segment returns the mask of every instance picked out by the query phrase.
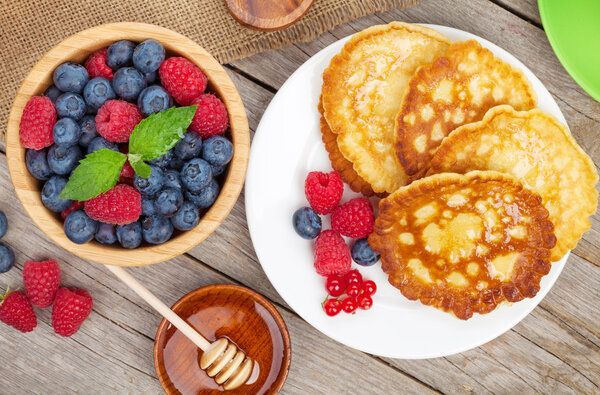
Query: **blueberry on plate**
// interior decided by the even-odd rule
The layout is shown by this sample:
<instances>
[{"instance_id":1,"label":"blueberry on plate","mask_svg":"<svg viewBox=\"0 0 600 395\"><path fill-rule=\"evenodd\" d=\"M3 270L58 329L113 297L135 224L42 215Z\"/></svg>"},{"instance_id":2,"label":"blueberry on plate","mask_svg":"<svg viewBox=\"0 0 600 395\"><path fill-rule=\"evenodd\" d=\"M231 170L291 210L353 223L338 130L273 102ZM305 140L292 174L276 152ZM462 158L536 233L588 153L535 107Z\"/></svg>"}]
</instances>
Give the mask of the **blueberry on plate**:
<instances>
[{"instance_id":1,"label":"blueberry on plate","mask_svg":"<svg viewBox=\"0 0 600 395\"><path fill-rule=\"evenodd\" d=\"M87 154L89 154L98 150L106 148L119 152L118 147L116 143L108 141L102 137L96 137L92 139L87 148Z\"/></svg>"},{"instance_id":2,"label":"blueberry on plate","mask_svg":"<svg viewBox=\"0 0 600 395\"><path fill-rule=\"evenodd\" d=\"M153 165L163 168L167 167L173 156L173 152L172 151L168 151L167 153L161 156L150 161L150 164Z\"/></svg>"},{"instance_id":3,"label":"blueberry on plate","mask_svg":"<svg viewBox=\"0 0 600 395\"><path fill-rule=\"evenodd\" d=\"M151 174L149 178L144 178L136 174L134 177L134 186L143 196L152 197L156 195L162 188L164 184L164 174L162 169L158 166L150 165L151 170Z\"/></svg>"},{"instance_id":4,"label":"blueberry on plate","mask_svg":"<svg viewBox=\"0 0 600 395\"><path fill-rule=\"evenodd\" d=\"M154 205L155 210L156 214L166 217L171 217L182 207L183 203L183 195L181 189L171 188L163 188L158 194L155 200Z\"/></svg>"},{"instance_id":5,"label":"blueberry on plate","mask_svg":"<svg viewBox=\"0 0 600 395\"><path fill-rule=\"evenodd\" d=\"M81 135L81 131L80 127L78 123L72 119L67 117L68 118L63 118L57 121L53 128L53 138L56 145L67 148L74 145L77 145L80 139Z\"/></svg>"},{"instance_id":6,"label":"blueberry on plate","mask_svg":"<svg viewBox=\"0 0 600 395\"><path fill-rule=\"evenodd\" d=\"M351 249L351 255L353 260L358 264L364 266L370 266L374 264L379 260L380 256L372 250L366 238L362 238L355 241Z\"/></svg>"},{"instance_id":7,"label":"blueberry on plate","mask_svg":"<svg viewBox=\"0 0 600 395\"><path fill-rule=\"evenodd\" d=\"M212 136L204 141L202 147L202 158L216 166L223 166L227 164L231 161L233 154L233 144L227 139L221 136Z\"/></svg>"},{"instance_id":8,"label":"blueberry on plate","mask_svg":"<svg viewBox=\"0 0 600 395\"><path fill-rule=\"evenodd\" d=\"M128 40L121 40L114 43L109 47L107 51L107 55L106 64L114 70L116 70L124 66L132 65L132 58L134 49L137 45L135 43Z\"/></svg>"},{"instance_id":9,"label":"blueberry on plate","mask_svg":"<svg viewBox=\"0 0 600 395\"><path fill-rule=\"evenodd\" d=\"M147 85L145 78L138 70L132 67L124 67L117 70L114 75L112 82L112 85L115 93L121 98L125 100L133 100L137 98L140 93Z\"/></svg>"},{"instance_id":10,"label":"blueberry on plate","mask_svg":"<svg viewBox=\"0 0 600 395\"><path fill-rule=\"evenodd\" d=\"M308 240L316 238L320 233L322 228L322 224L320 216L310 207L302 207L295 211L293 215L293 225L294 229L299 236L303 238Z\"/></svg>"},{"instance_id":11,"label":"blueberry on plate","mask_svg":"<svg viewBox=\"0 0 600 395\"><path fill-rule=\"evenodd\" d=\"M79 145L83 147L88 147L93 139L99 136L96 129L95 116L91 115L85 115L79 122L81 132L81 136L79 141Z\"/></svg>"},{"instance_id":12,"label":"blueberry on plate","mask_svg":"<svg viewBox=\"0 0 600 395\"><path fill-rule=\"evenodd\" d=\"M142 42L135 47L132 58L133 64L137 69L143 73L155 72L165 59L165 50L162 44L153 39L149 39Z\"/></svg>"},{"instance_id":13,"label":"blueberry on plate","mask_svg":"<svg viewBox=\"0 0 600 395\"><path fill-rule=\"evenodd\" d=\"M15 257L13 249L9 246L8 246L0 242L0 273L4 273L11 269L14 265Z\"/></svg>"},{"instance_id":14,"label":"blueberry on plate","mask_svg":"<svg viewBox=\"0 0 600 395\"><path fill-rule=\"evenodd\" d=\"M31 175L35 178L39 180L44 181L48 180L53 174L53 173L48 164L47 157L47 151L49 151L45 148L41 150L28 149L26 153L26 166Z\"/></svg>"},{"instance_id":15,"label":"blueberry on plate","mask_svg":"<svg viewBox=\"0 0 600 395\"><path fill-rule=\"evenodd\" d=\"M60 175L65 175L70 173L78 166L79 162L83 157L81 150L77 145L69 147L64 147L56 145L52 145L48 151L48 165L53 172Z\"/></svg>"},{"instance_id":16,"label":"blueberry on plate","mask_svg":"<svg viewBox=\"0 0 600 395\"><path fill-rule=\"evenodd\" d=\"M117 241L116 230L112 224L103 223L99 223L95 236L96 241L104 245L109 245L114 243Z\"/></svg>"},{"instance_id":17,"label":"blueberry on plate","mask_svg":"<svg viewBox=\"0 0 600 395\"><path fill-rule=\"evenodd\" d=\"M59 198L59 196L62 191L67 183L67 178L55 175L45 182L43 189L42 187L41 197L43 205L50 210L54 212L60 212L68 208L73 202L72 200Z\"/></svg>"},{"instance_id":18,"label":"blueberry on plate","mask_svg":"<svg viewBox=\"0 0 600 395\"><path fill-rule=\"evenodd\" d=\"M44 96L48 97L55 104L56 100L63 92L56 87L55 85L52 85L44 92Z\"/></svg>"},{"instance_id":19,"label":"blueberry on plate","mask_svg":"<svg viewBox=\"0 0 600 395\"><path fill-rule=\"evenodd\" d=\"M141 199L141 209L142 215L146 216L150 216L156 214L154 203L154 199L155 198L142 196Z\"/></svg>"},{"instance_id":20,"label":"blueberry on plate","mask_svg":"<svg viewBox=\"0 0 600 395\"><path fill-rule=\"evenodd\" d=\"M89 73L83 65L71 62L67 62L60 65L54 70L53 79L55 87L61 91L66 92L81 93L89 79Z\"/></svg>"},{"instance_id":21,"label":"blueberry on plate","mask_svg":"<svg viewBox=\"0 0 600 395\"><path fill-rule=\"evenodd\" d=\"M164 171L164 187L167 188L173 188L181 190L183 189L180 179L179 172L176 170L170 169Z\"/></svg>"},{"instance_id":22,"label":"blueberry on plate","mask_svg":"<svg viewBox=\"0 0 600 395\"><path fill-rule=\"evenodd\" d=\"M0 238L1 238L6 234L8 227L8 222L4 212L0 211Z\"/></svg>"},{"instance_id":23,"label":"blueberry on plate","mask_svg":"<svg viewBox=\"0 0 600 395\"><path fill-rule=\"evenodd\" d=\"M185 201L182 206L180 210L171 218L171 222L175 228L182 231L186 231L192 229L199 223L200 217L199 209L190 201Z\"/></svg>"},{"instance_id":24,"label":"blueberry on plate","mask_svg":"<svg viewBox=\"0 0 600 395\"><path fill-rule=\"evenodd\" d=\"M209 163L202 159L198 158L194 158L187 162L183 167L180 174L181 181L185 188L194 193L198 193L204 189L212 180L212 170Z\"/></svg>"},{"instance_id":25,"label":"blueberry on plate","mask_svg":"<svg viewBox=\"0 0 600 395\"><path fill-rule=\"evenodd\" d=\"M137 104L140 110L144 116L150 116L151 114L163 111L173 106L173 100L171 96L164 88L158 85L152 85L142 90L138 97Z\"/></svg>"},{"instance_id":26,"label":"blueberry on plate","mask_svg":"<svg viewBox=\"0 0 600 395\"><path fill-rule=\"evenodd\" d=\"M139 247L142 241L142 228L140 223L141 222L137 221L132 223L116 227L117 238L119 242L123 248L132 249Z\"/></svg>"},{"instance_id":27,"label":"blueberry on plate","mask_svg":"<svg viewBox=\"0 0 600 395\"><path fill-rule=\"evenodd\" d=\"M174 154L180 159L185 161L199 156L202 148L202 140L201 136L194 132L188 130L180 140L174 147Z\"/></svg>"},{"instance_id":28,"label":"blueberry on plate","mask_svg":"<svg viewBox=\"0 0 600 395\"><path fill-rule=\"evenodd\" d=\"M77 121L81 119L85 115L86 111L86 105L83 99L80 95L75 93L68 92L59 96L56 101L55 105L57 114L59 118L69 117Z\"/></svg>"},{"instance_id":29,"label":"blueberry on plate","mask_svg":"<svg viewBox=\"0 0 600 395\"><path fill-rule=\"evenodd\" d=\"M185 198L194 204L201 209L208 208L213 205L219 194L219 187L216 181L213 178L208 185L198 193L194 193L190 191L186 191Z\"/></svg>"},{"instance_id":30,"label":"blueberry on plate","mask_svg":"<svg viewBox=\"0 0 600 395\"><path fill-rule=\"evenodd\" d=\"M144 217L142 221L142 234L145 241L151 244L161 244L169 240L173 232L173 225L169 219L158 215Z\"/></svg>"},{"instance_id":31,"label":"blueberry on plate","mask_svg":"<svg viewBox=\"0 0 600 395\"><path fill-rule=\"evenodd\" d=\"M109 80L102 77L97 77L90 80L85 86L83 92L83 97L90 110L97 111L107 100L116 99L116 94Z\"/></svg>"},{"instance_id":32,"label":"blueberry on plate","mask_svg":"<svg viewBox=\"0 0 600 395\"><path fill-rule=\"evenodd\" d=\"M97 231L98 226L98 222L92 219L82 210L75 210L68 214L65 220L64 225L65 235L73 242L77 244L83 244L88 242L93 239Z\"/></svg>"},{"instance_id":33,"label":"blueberry on plate","mask_svg":"<svg viewBox=\"0 0 600 395\"><path fill-rule=\"evenodd\" d=\"M168 165L168 168L171 169L175 170L179 172L185 163L185 161L180 158L176 155L174 154L172 159L171 160Z\"/></svg>"}]
</instances>

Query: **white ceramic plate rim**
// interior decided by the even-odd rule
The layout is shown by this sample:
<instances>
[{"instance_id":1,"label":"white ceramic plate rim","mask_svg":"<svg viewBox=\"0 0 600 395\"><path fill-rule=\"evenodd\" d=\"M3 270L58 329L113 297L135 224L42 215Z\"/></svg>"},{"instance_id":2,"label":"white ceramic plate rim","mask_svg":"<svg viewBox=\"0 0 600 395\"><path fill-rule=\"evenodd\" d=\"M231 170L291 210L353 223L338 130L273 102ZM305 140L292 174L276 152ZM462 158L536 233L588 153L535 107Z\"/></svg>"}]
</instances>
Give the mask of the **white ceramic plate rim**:
<instances>
[{"instance_id":1,"label":"white ceramic plate rim","mask_svg":"<svg viewBox=\"0 0 600 395\"><path fill-rule=\"evenodd\" d=\"M509 306L503 305L487 315L476 315L468 321L462 321L431 307L407 300L386 281L379 263L369 268L359 267L364 276L376 280L379 290L372 309L352 315L342 314L332 318L325 315L319 304L325 296L324 280L314 272L312 264L312 244L296 235L291 224L291 217L296 208L307 205L303 192L304 177L311 170L327 171L331 169L327 156L320 139L319 116L316 108L321 84L321 73L350 37L346 37L328 46L309 59L292 74L279 90L264 113L252 143L245 193L246 211L249 229L257 256L269 280L288 305L311 325L326 335L353 348L383 357L414 359L441 357L475 348L499 336L513 327L532 311L548 292L560 274L569 255L554 263L550 273L542 279L541 288L536 297ZM491 42L467 32L444 26L423 24L455 40L474 39L504 61L522 70L533 86L538 96L538 107L552 114L565 124L565 119L554 99L538 78L516 58ZM329 222L324 218L323 229L328 228Z\"/></svg>"}]
</instances>

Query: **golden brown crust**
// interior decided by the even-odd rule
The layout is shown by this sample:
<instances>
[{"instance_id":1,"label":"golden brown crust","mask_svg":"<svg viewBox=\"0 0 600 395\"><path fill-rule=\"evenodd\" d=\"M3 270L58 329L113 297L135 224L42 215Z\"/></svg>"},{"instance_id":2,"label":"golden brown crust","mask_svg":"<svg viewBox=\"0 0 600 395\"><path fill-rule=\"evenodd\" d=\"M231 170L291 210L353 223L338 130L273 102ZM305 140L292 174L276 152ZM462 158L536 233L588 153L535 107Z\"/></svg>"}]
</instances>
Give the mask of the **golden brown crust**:
<instances>
[{"instance_id":1,"label":"golden brown crust","mask_svg":"<svg viewBox=\"0 0 600 395\"><path fill-rule=\"evenodd\" d=\"M513 68L496 57L474 40L451 43L445 56L437 59L430 65L423 66L417 70L410 82L396 118L397 139L396 144L397 154L411 181L420 178L429 170L431 157L443 139L458 126L480 120L489 108L502 104L508 104L519 110L527 110L535 107L537 101L535 91L521 71Z\"/></svg>"},{"instance_id":2,"label":"golden brown crust","mask_svg":"<svg viewBox=\"0 0 600 395\"><path fill-rule=\"evenodd\" d=\"M475 171L467 174L443 173L424 178L400 189L380 202L374 229L368 240L372 248L381 255L382 268L389 277L389 282L406 297L454 314L461 319L468 319L475 313L488 313L503 301L515 302L537 295L541 278L550 271L550 249L556 244L552 224L548 219L548 212L541 203L541 198L522 186L514 177L493 171Z\"/></svg>"},{"instance_id":3,"label":"golden brown crust","mask_svg":"<svg viewBox=\"0 0 600 395\"><path fill-rule=\"evenodd\" d=\"M454 172L463 173L473 170L493 170L513 175L534 192L540 195L554 225L557 243L551 252L552 261L557 261L569 250L575 248L579 239L592 226L589 218L596 210L598 202L598 193L595 186L598 181L598 174L590 157L582 150L566 127L551 115L538 109L527 111L517 111L506 105L493 108L487 112L482 121L461 126L452 132L442 143L432 159L430 173Z\"/></svg>"}]
</instances>

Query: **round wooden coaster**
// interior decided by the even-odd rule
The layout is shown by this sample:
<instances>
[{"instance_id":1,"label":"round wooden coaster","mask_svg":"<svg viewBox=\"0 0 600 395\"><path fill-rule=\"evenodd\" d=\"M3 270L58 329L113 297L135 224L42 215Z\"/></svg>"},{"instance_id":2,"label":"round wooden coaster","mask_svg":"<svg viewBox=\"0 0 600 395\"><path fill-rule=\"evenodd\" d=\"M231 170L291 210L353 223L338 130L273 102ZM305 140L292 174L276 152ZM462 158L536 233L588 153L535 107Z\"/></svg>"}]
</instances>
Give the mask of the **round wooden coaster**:
<instances>
[{"instance_id":1,"label":"round wooden coaster","mask_svg":"<svg viewBox=\"0 0 600 395\"><path fill-rule=\"evenodd\" d=\"M249 28L262 31L272 31L284 29L297 21L308 11L314 0L225 0L227 7L234 18L243 25Z\"/></svg>"}]
</instances>

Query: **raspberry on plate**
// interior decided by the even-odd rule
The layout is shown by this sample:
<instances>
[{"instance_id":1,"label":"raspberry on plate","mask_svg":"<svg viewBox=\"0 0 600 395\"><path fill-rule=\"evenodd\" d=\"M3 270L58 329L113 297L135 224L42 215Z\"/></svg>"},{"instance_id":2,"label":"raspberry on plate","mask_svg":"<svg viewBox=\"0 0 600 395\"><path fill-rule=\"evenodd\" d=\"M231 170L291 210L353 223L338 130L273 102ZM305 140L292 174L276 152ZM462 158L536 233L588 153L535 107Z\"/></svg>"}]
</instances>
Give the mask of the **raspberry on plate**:
<instances>
[{"instance_id":1,"label":"raspberry on plate","mask_svg":"<svg viewBox=\"0 0 600 395\"><path fill-rule=\"evenodd\" d=\"M54 143L53 136L53 128L57 119L56 109L50 98L44 97L34 96L26 104L22 114L19 129L20 142L23 147L38 150L48 147Z\"/></svg>"},{"instance_id":2,"label":"raspberry on plate","mask_svg":"<svg viewBox=\"0 0 600 395\"><path fill-rule=\"evenodd\" d=\"M61 271L58 262L54 259L40 262L32 261L25 261L23 268L23 281L26 294L30 301L34 306L42 308L49 307L53 302L60 285Z\"/></svg>"},{"instance_id":3,"label":"raspberry on plate","mask_svg":"<svg viewBox=\"0 0 600 395\"><path fill-rule=\"evenodd\" d=\"M89 56L85 63L85 67L88 72L90 79L97 77L102 77L112 81L113 77L113 73L111 68L106 64L107 52L108 48L104 48L95 52Z\"/></svg>"},{"instance_id":4,"label":"raspberry on plate","mask_svg":"<svg viewBox=\"0 0 600 395\"><path fill-rule=\"evenodd\" d=\"M137 221L141 214L141 195L134 187L123 184L119 184L106 192L95 197L85 202L85 211L88 216L93 219L101 222L122 225L128 224Z\"/></svg>"},{"instance_id":5,"label":"raspberry on plate","mask_svg":"<svg viewBox=\"0 0 600 395\"><path fill-rule=\"evenodd\" d=\"M0 295L0 321L24 333L32 331L37 325L37 319L32 306L26 295L21 291L8 292L8 290L6 295Z\"/></svg>"},{"instance_id":6,"label":"raspberry on plate","mask_svg":"<svg viewBox=\"0 0 600 395\"><path fill-rule=\"evenodd\" d=\"M190 105L194 99L195 99L205 91L207 83L207 78L201 70L189 60L181 57L171 57L163 62L159 68L159 74L162 84L173 97L175 101L181 105L186 106Z\"/></svg>"},{"instance_id":7,"label":"raspberry on plate","mask_svg":"<svg viewBox=\"0 0 600 395\"><path fill-rule=\"evenodd\" d=\"M334 209L331 215L331 228L345 236L356 238L363 238L368 236L373 230L374 223L373 212L370 202L364 198L355 198Z\"/></svg>"},{"instance_id":8,"label":"raspberry on plate","mask_svg":"<svg viewBox=\"0 0 600 395\"><path fill-rule=\"evenodd\" d=\"M339 175L334 171L328 173L318 172L314 171L309 173L305 181L305 195L310 205L317 213L322 215L330 213L334 209L341 199L343 192L343 183Z\"/></svg>"},{"instance_id":9,"label":"raspberry on plate","mask_svg":"<svg viewBox=\"0 0 600 395\"><path fill-rule=\"evenodd\" d=\"M343 238L336 232L332 230L325 230L319 234L314 245L314 265L316 270L319 275L326 276L333 274L343 275L349 271L351 266L351 262L350 251Z\"/></svg>"},{"instance_id":10,"label":"raspberry on plate","mask_svg":"<svg viewBox=\"0 0 600 395\"><path fill-rule=\"evenodd\" d=\"M193 105L197 105L198 107L191 123L188 128L198 134L203 138L206 138L224 133L227 129L229 125L229 118L226 106L219 98L211 94L202 94L193 100L190 104Z\"/></svg>"},{"instance_id":11,"label":"raspberry on plate","mask_svg":"<svg viewBox=\"0 0 600 395\"><path fill-rule=\"evenodd\" d=\"M142 119L142 115L137 105L120 100L107 100L98 111L95 119L97 132L108 141L117 142L127 142L131 133L135 127Z\"/></svg>"},{"instance_id":12,"label":"raspberry on plate","mask_svg":"<svg viewBox=\"0 0 600 395\"><path fill-rule=\"evenodd\" d=\"M87 291L82 289L68 288L60 288L57 293L51 315L52 325L56 333L64 337L68 337L76 333L82 324L88 317L93 307L93 299Z\"/></svg>"}]
</instances>

